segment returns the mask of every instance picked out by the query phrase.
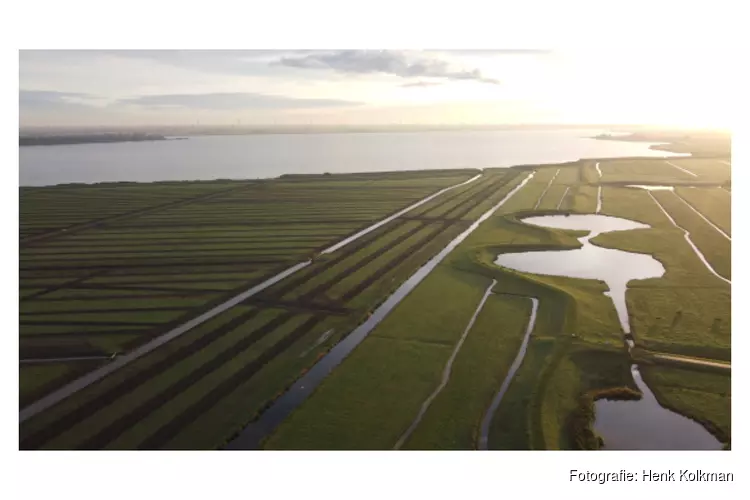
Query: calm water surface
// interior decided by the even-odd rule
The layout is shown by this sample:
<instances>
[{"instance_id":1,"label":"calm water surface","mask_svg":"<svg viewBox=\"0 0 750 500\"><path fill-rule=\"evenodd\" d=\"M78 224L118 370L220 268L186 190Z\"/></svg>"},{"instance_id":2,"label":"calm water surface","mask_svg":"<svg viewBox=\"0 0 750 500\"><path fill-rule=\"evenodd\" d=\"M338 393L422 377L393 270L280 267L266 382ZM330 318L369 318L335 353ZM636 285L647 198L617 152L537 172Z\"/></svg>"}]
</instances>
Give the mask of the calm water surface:
<instances>
[{"instance_id":1,"label":"calm water surface","mask_svg":"<svg viewBox=\"0 0 750 500\"><path fill-rule=\"evenodd\" d=\"M596 418L593 430L604 439L604 449L621 450L719 450L724 446L700 424L688 418L660 406L654 395L642 379L637 365L632 365L631 370L634 381L643 395L641 400L622 401L600 400L595 402Z\"/></svg>"},{"instance_id":2,"label":"calm water surface","mask_svg":"<svg viewBox=\"0 0 750 500\"><path fill-rule=\"evenodd\" d=\"M432 169L506 167L522 164L554 163L597 157L648 156L657 157L674 156L669 153L647 149L651 143L624 142L589 139L603 130L499 130L392 133L286 134L232 136L195 136L186 140L24 147L20 147L20 185L48 185L71 182L190 180L268 178L287 173L332 173Z\"/></svg>"},{"instance_id":3,"label":"calm water surface","mask_svg":"<svg viewBox=\"0 0 750 500\"><path fill-rule=\"evenodd\" d=\"M647 228L647 225L625 219L601 215L555 215L523 218L524 223L543 227L572 230L586 230L590 231L586 236L578 239L583 245L580 249L547 251L537 251L500 254L495 261L497 265L523 272L545 275L601 280L607 284L610 291L604 293L612 299L624 333L630 333L630 328L625 297L628 282L635 279L643 279L661 277L666 271L661 263L649 255L604 248L591 244L589 240L602 233Z\"/></svg>"},{"instance_id":4,"label":"calm water surface","mask_svg":"<svg viewBox=\"0 0 750 500\"><path fill-rule=\"evenodd\" d=\"M615 304L624 334L630 332L625 296L629 280L661 277L665 271L662 264L649 255L602 248L589 243L589 239L600 233L646 228L650 226L625 219L599 215L573 215L569 216L545 216L523 218L525 223L552 228L590 231L589 235L578 239L584 247L574 250L529 252L501 254L497 257L496 264L524 272L540 274L604 280L611 290L607 293ZM594 430L603 438L605 449L624 450L705 450L722 449L722 444L699 423L661 406L654 395L642 379L637 365L631 365L631 372L635 383L643 395L642 399L623 401L601 400L595 402L596 416ZM634 346L632 340L628 339L629 348ZM665 187L655 186L649 188L660 189Z\"/></svg>"}]
</instances>

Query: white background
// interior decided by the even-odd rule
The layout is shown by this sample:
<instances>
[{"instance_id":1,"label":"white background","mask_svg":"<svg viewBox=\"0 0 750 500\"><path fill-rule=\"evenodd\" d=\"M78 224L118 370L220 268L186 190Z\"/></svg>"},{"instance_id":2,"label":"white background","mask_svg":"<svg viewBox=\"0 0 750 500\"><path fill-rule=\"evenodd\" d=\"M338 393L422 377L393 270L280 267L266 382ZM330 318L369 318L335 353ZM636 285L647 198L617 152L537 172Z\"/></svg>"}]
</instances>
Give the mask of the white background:
<instances>
[{"instance_id":1,"label":"white background","mask_svg":"<svg viewBox=\"0 0 750 500\"><path fill-rule=\"evenodd\" d=\"M513 495L545 495L551 498L577 498L605 495L609 499L670 495L682 498L736 497L747 482L747 427L746 366L748 323L741 304L747 304L745 260L748 250L742 221L747 207L745 180L748 166L747 83L743 74L747 58L738 45L743 28L742 2L630 1L626 2L530 1L459 2L353 1L183 2L130 1L106 2L100 1L30 1L5 3L2 16L2 166L2 277L3 337L2 348L2 465L0 495L4 498L60 499L223 498L454 498L501 498ZM736 105L733 161L734 213L741 223L735 225L733 264L735 314L733 320L733 451L714 453L601 452L303 453L275 452L252 453L186 452L18 452L17 408L18 214L18 49L49 48L290 48L594 48L604 50L608 45L643 48L651 46L731 52L736 63L715 77L726 82L726 92L734 93ZM604 472L682 469L735 472L734 484L706 483L570 483L570 469ZM667 60L663 70L684 72L687 79L692 68L671 68Z\"/></svg>"}]
</instances>

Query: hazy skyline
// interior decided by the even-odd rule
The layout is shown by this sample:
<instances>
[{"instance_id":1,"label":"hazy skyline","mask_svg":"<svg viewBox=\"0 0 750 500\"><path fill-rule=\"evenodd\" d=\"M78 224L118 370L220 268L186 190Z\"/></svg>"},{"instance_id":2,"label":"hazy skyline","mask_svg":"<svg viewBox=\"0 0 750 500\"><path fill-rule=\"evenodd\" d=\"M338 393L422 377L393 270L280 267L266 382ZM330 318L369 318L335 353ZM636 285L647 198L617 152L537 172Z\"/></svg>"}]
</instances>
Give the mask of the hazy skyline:
<instances>
[{"instance_id":1,"label":"hazy skyline","mask_svg":"<svg viewBox=\"0 0 750 500\"><path fill-rule=\"evenodd\" d=\"M718 127L728 126L732 105L720 76L728 62L712 51L621 49L602 47L588 50L564 51L531 49L483 50L324 50L90 51L21 51L19 58L19 96L20 126L69 126L202 125L328 125L572 123L632 123ZM684 68L698 65L702 71L686 76Z\"/></svg>"}]
</instances>

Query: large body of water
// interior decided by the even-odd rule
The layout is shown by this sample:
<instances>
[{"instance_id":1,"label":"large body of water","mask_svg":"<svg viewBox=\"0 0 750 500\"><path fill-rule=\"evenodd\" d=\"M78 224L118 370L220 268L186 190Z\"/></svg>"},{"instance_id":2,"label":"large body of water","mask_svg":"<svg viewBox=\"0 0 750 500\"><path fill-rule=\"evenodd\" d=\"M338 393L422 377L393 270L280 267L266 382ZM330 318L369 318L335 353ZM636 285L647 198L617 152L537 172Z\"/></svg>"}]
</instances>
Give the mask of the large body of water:
<instances>
[{"instance_id":1,"label":"large body of water","mask_svg":"<svg viewBox=\"0 0 750 500\"><path fill-rule=\"evenodd\" d=\"M193 180L270 178L289 173L332 173L435 169L505 167L524 164L556 163L588 158L635 156L672 157L669 153L649 149L650 143L590 139L605 130L550 130L447 131L394 133L271 134L267 135L197 136L185 140L21 147L19 179L21 186L36 186L75 182Z\"/></svg>"}]
</instances>

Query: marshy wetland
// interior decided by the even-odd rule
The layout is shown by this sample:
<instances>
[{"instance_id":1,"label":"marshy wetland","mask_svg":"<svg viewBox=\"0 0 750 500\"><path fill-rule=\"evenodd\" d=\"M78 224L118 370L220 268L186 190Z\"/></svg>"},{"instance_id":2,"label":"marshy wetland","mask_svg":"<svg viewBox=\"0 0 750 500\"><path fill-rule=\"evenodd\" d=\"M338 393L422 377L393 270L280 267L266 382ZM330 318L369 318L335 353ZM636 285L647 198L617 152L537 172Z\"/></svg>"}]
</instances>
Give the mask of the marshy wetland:
<instances>
[{"instance_id":1,"label":"marshy wetland","mask_svg":"<svg viewBox=\"0 0 750 500\"><path fill-rule=\"evenodd\" d=\"M322 175L290 175L268 180L193 182L115 183L21 188L20 261L20 447L24 449L576 449L654 448L719 449L730 444L731 274L731 174L728 154L695 151L693 157L589 159L554 165ZM659 426L671 427L659 440L648 436Z\"/></svg>"}]
</instances>

